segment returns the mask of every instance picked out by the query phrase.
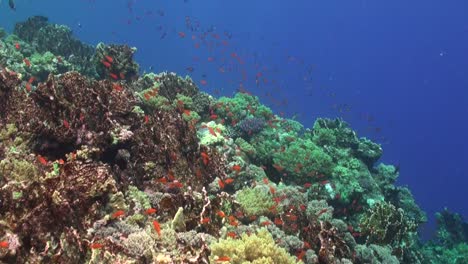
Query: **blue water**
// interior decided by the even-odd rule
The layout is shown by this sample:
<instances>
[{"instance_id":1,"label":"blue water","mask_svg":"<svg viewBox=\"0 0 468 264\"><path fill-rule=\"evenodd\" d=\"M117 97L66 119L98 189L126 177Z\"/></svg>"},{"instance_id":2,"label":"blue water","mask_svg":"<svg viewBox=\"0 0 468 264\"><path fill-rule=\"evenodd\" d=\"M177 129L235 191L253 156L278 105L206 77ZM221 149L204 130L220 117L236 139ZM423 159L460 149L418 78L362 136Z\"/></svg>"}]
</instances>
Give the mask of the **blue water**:
<instances>
[{"instance_id":1,"label":"blue water","mask_svg":"<svg viewBox=\"0 0 468 264\"><path fill-rule=\"evenodd\" d=\"M316 117L343 117L362 135L383 143L384 153L382 162L397 164L401 169L399 184L409 186L418 202L432 220L433 213L447 207L468 217L467 191L468 177L468 1L416 0L411 1L357 0L342 1L334 0L257 1L191 0L84 0L78 1L16 0L17 12L10 11L5 0L0 8L0 25L11 31L15 23L33 15L45 15L54 23L69 25L81 40L91 44L100 42L129 44L138 48L136 58L144 71L173 71L182 75L189 74L199 83L202 79L208 82L200 88L213 94L230 95L238 89L241 81L244 88L261 97L262 102L289 117L294 117L310 127ZM232 52L244 63L233 63ZM260 71L261 75L258 87L254 79ZM206 34L206 43L200 42L200 35ZM194 31L187 28L187 16ZM189 66L194 69L192 73L186 70ZM220 44L223 39L226 45Z\"/></svg>"}]
</instances>

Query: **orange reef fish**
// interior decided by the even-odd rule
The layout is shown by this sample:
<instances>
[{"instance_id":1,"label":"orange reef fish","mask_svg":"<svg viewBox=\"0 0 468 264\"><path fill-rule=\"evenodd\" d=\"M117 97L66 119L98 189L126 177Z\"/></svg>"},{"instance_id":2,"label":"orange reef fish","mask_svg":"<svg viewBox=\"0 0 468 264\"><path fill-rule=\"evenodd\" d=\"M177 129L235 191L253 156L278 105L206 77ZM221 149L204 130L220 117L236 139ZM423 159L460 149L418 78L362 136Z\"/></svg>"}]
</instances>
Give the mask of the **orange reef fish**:
<instances>
[{"instance_id":1,"label":"orange reef fish","mask_svg":"<svg viewBox=\"0 0 468 264\"><path fill-rule=\"evenodd\" d=\"M9 242L7 241L1 241L0 244L0 248L8 248L9 246Z\"/></svg>"},{"instance_id":2,"label":"orange reef fish","mask_svg":"<svg viewBox=\"0 0 468 264\"><path fill-rule=\"evenodd\" d=\"M153 226L155 230L160 237L161 234L161 228L159 222L156 220L153 221Z\"/></svg>"},{"instance_id":3,"label":"orange reef fish","mask_svg":"<svg viewBox=\"0 0 468 264\"><path fill-rule=\"evenodd\" d=\"M150 208L145 210L145 214L150 215L155 213L158 211L154 208Z\"/></svg>"},{"instance_id":4,"label":"orange reef fish","mask_svg":"<svg viewBox=\"0 0 468 264\"><path fill-rule=\"evenodd\" d=\"M123 210L119 210L115 212L114 212L111 217L114 218L114 219L122 216L126 214L125 213Z\"/></svg>"}]
</instances>

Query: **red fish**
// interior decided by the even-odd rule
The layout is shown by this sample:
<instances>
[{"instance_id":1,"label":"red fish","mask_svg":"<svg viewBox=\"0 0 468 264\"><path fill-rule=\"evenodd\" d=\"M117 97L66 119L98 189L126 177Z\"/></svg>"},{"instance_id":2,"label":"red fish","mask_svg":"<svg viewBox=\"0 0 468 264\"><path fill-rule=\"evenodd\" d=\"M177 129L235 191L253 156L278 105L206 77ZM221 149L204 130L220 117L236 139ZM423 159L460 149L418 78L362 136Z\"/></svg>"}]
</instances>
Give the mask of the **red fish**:
<instances>
[{"instance_id":1,"label":"red fish","mask_svg":"<svg viewBox=\"0 0 468 264\"><path fill-rule=\"evenodd\" d=\"M93 249L100 249L104 246L102 244L98 243L92 243L91 245L90 243L90 248Z\"/></svg>"},{"instance_id":2,"label":"red fish","mask_svg":"<svg viewBox=\"0 0 468 264\"><path fill-rule=\"evenodd\" d=\"M106 54L105 58L109 63L113 63L113 58L107 55Z\"/></svg>"},{"instance_id":3,"label":"red fish","mask_svg":"<svg viewBox=\"0 0 468 264\"><path fill-rule=\"evenodd\" d=\"M57 162L61 165L64 165L65 163L66 162L62 159L61 159Z\"/></svg>"},{"instance_id":4,"label":"red fish","mask_svg":"<svg viewBox=\"0 0 468 264\"><path fill-rule=\"evenodd\" d=\"M125 74L121 72L120 74L119 72L119 76L121 79L125 79Z\"/></svg>"},{"instance_id":5,"label":"red fish","mask_svg":"<svg viewBox=\"0 0 468 264\"><path fill-rule=\"evenodd\" d=\"M40 155L39 156L38 154L37 159L42 165L47 165L48 162L47 162L46 158Z\"/></svg>"},{"instance_id":6,"label":"red fish","mask_svg":"<svg viewBox=\"0 0 468 264\"><path fill-rule=\"evenodd\" d=\"M150 116L146 115L145 114L144 119L145 124L148 124L149 122L149 117Z\"/></svg>"},{"instance_id":7,"label":"red fish","mask_svg":"<svg viewBox=\"0 0 468 264\"><path fill-rule=\"evenodd\" d=\"M161 234L161 228L159 222L156 220L153 221L153 226L155 230L160 237Z\"/></svg>"},{"instance_id":8,"label":"red fish","mask_svg":"<svg viewBox=\"0 0 468 264\"><path fill-rule=\"evenodd\" d=\"M68 121L65 119L63 119L63 126L68 129L70 129L70 125Z\"/></svg>"},{"instance_id":9,"label":"red fish","mask_svg":"<svg viewBox=\"0 0 468 264\"><path fill-rule=\"evenodd\" d=\"M31 76L28 81L29 84L32 84L35 79L35 77Z\"/></svg>"},{"instance_id":10,"label":"red fish","mask_svg":"<svg viewBox=\"0 0 468 264\"><path fill-rule=\"evenodd\" d=\"M325 211L326 213L328 209L326 208L322 209L321 209L317 215L317 217L318 217L325 213Z\"/></svg>"},{"instance_id":11,"label":"red fish","mask_svg":"<svg viewBox=\"0 0 468 264\"><path fill-rule=\"evenodd\" d=\"M119 92L123 90L123 87L119 84L114 83L113 85L113 89Z\"/></svg>"},{"instance_id":12,"label":"red fish","mask_svg":"<svg viewBox=\"0 0 468 264\"><path fill-rule=\"evenodd\" d=\"M218 211L217 214L219 217L224 218L225 217L225 213L222 211Z\"/></svg>"},{"instance_id":13,"label":"red fish","mask_svg":"<svg viewBox=\"0 0 468 264\"><path fill-rule=\"evenodd\" d=\"M183 114L184 112L184 115L190 116L191 115L191 111L187 109L184 109Z\"/></svg>"},{"instance_id":14,"label":"red fish","mask_svg":"<svg viewBox=\"0 0 468 264\"><path fill-rule=\"evenodd\" d=\"M229 232L225 235L229 236L227 237L236 238L236 236L237 236L235 232Z\"/></svg>"},{"instance_id":15,"label":"red fish","mask_svg":"<svg viewBox=\"0 0 468 264\"><path fill-rule=\"evenodd\" d=\"M208 154L204 152L201 152L202 160L203 158L203 163L205 166L209 163L210 159Z\"/></svg>"},{"instance_id":16,"label":"red fish","mask_svg":"<svg viewBox=\"0 0 468 264\"><path fill-rule=\"evenodd\" d=\"M200 81L200 84L205 85L207 85L207 81L203 79L203 80Z\"/></svg>"},{"instance_id":17,"label":"red fish","mask_svg":"<svg viewBox=\"0 0 468 264\"><path fill-rule=\"evenodd\" d=\"M217 135L212 127L208 127L209 133L214 136L217 137Z\"/></svg>"},{"instance_id":18,"label":"red fish","mask_svg":"<svg viewBox=\"0 0 468 264\"><path fill-rule=\"evenodd\" d=\"M210 222L212 220L208 217L203 218L200 222L202 224L206 224Z\"/></svg>"},{"instance_id":19,"label":"red fish","mask_svg":"<svg viewBox=\"0 0 468 264\"><path fill-rule=\"evenodd\" d=\"M17 51L18 50L21 48L19 43L15 43L15 47Z\"/></svg>"},{"instance_id":20,"label":"red fish","mask_svg":"<svg viewBox=\"0 0 468 264\"><path fill-rule=\"evenodd\" d=\"M220 179L219 178L218 183L220 188L223 189L224 189L225 185L223 181Z\"/></svg>"},{"instance_id":21,"label":"red fish","mask_svg":"<svg viewBox=\"0 0 468 264\"><path fill-rule=\"evenodd\" d=\"M117 80L118 80L118 76L117 75L113 73L109 73L109 75L112 79Z\"/></svg>"},{"instance_id":22,"label":"red fish","mask_svg":"<svg viewBox=\"0 0 468 264\"><path fill-rule=\"evenodd\" d=\"M231 178L227 178L224 182L226 184L232 184L234 181L235 180Z\"/></svg>"},{"instance_id":23,"label":"red fish","mask_svg":"<svg viewBox=\"0 0 468 264\"><path fill-rule=\"evenodd\" d=\"M269 182L268 178L263 178L263 182L266 184L269 184Z\"/></svg>"},{"instance_id":24,"label":"red fish","mask_svg":"<svg viewBox=\"0 0 468 264\"><path fill-rule=\"evenodd\" d=\"M125 213L123 210L119 210L115 212L114 212L111 217L112 218L114 219L122 216L126 214Z\"/></svg>"},{"instance_id":25,"label":"red fish","mask_svg":"<svg viewBox=\"0 0 468 264\"><path fill-rule=\"evenodd\" d=\"M30 61L26 58L23 59L23 60L26 66L28 67L32 66L31 65Z\"/></svg>"},{"instance_id":26,"label":"red fish","mask_svg":"<svg viewBox=\"0 0 468 264\"><path fill-rule=\"evenodd\" d=\"M183 184L182 183L178 181L173 181L175 182L171 182L168 186L170 188L182 188L183 186Z\"/></svg>"},{"instance_id":27,"label":"red fish","mask_svg":"<svg viewBox=\"0 0 468 264\"><path fill-rule=\"evenodd\" d=\"M110 68L111 66L112 65L108 62L104 60L101 61L101 62L106 68Z\"/></svg>"},{"instance_id":28,"label":"red fish","mask_svg":"<svg viewBox=\"0 0 468 264\"><path fill-rule=\"evenodd\" d=\"M1 241L0 244L0 248L8 248L9 246L9 242L7 241Z\"/></svg>"},{"instance_id":29,"label":"red fish","mask_svg":"<svg viewBox=\"0 0 468 264\"><path fill-rule=\"evenodd\" d=\"M230 261L231 259L230 257L226 256L222 256L220 257L216 260L217 264L219 262L223 262Z\"/></svg>"},{"instance_id":30,"label":"red fish","mask_svg":"<svg viewBox=\"0 0 468 264\"><path fill-rule=\"evenodd\" d=\"M158 211L154 208L150 208L145 210L145 214L150 215L155 213Z\"/></svg>"},{"instance_id":31,"label":"red fish","mask_svg":"<svg viewBox=\"0 0 468 264\"><path fill-rule=\"evenodd\" d=\"M241 166L237 164L232 166L232 170L236 171L238 174L241 170Z\"/></svg>"},{"instance_id":32,"label":"red fish","mask_svg":"<svg viewBox=\"0 0 468 264\"><path fill-rule=\"evenodd\" d=\"M275 225L283 225L283 221L279 218L275 218L274 221Z\"/></svg>"},{"instance_id":33,"label":"red fish","mask_svg":"<svg viewBox=\"0 0 468 264\"><path fill-rule=\"evenodd\" d=\"M180 38L183 38L187 35L183 32L179 32L178 34Z\"/></svg>"},{"instance_id":34,"label":"red fish","mask_svg":"<svg viewBox=\"0 0 468 264\"><path fill-rule=\"evenodd\" d=\"M26 83L26 87L25 85L27 91L30 92L31 92L32 88L31 89L31 84L30 83Z\"/></svg>"}]
</instances>

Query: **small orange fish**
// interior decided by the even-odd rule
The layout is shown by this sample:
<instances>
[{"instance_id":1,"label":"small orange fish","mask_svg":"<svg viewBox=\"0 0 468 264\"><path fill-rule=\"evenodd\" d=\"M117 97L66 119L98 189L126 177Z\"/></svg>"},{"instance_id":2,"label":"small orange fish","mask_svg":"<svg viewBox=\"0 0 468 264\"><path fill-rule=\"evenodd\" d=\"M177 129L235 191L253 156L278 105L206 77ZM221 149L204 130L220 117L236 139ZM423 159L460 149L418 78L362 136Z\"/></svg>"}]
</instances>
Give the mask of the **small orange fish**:
<instances>
[{"instance_id":1,"label":"small orange fish","mask_svg":"<svg viewBox=\"0 0 468 264\"><path fill-rule=\"evenodd\" d=\"M231 178L227 178L224 182L226 184L232 184L234 181L235 180Z\"/></svg>"},{"instance_id":2,"label":"small orange fish","mask_svg":"<svg viewBox=\"0 0 468 264\"><path fill-rule=\"evenodd\" d=\"M208 217L203 218L200 222L202 224L206 224L210 222L212 220Z\"/></svg>"},{"instance_id":3,"label":"small orange fish","mask_svg":"<svg viewBox=\"0 0 468 264\"><path fill-rule=\"evenodd\" d=\"M187 35L183 32L179 32L178 34L180 38L183 38Z\"/></svg>"},{"instance_id":4,"label":"small orange fish","mask_svg":"<svg viewBox=\"0 0 468 264\"><path fill-rule=\"evenodd\" d=\"M21 48L19 43L15 43L15 47L17 51L18 50Z\"/></svg>"},{"instance_id":5,"label":"small orange fish","mask_svg":"<svg viewBox=\"0 0 468 264\"><path fill-rule=\"evenodd\" d=\"M26 58L23 59L23 60L26 66L28 67L32 66L31 65L30 61Z\"/></svg>"},{"instance_id":6,"label":"small orange fish","mask_svg":"<svg viewBox=\"0 0 468 264\"><path fill-rule=\"evenodd\" d=\"M225 217L225 213L222 211L218 211L217 214L219 217L224 218Z\"/></svg>"},{"instance_id":7,"label":"small orange fish","mask_svg":"<svg viewBox=\"0 0 468 264\"><path fill-rule=\"evenodd\" d=\"M201 152L201 155L203 160L203 164L206 166L209 162L210 158L209 160L209 155L205 152Z\"/></svg>"},{"instance_id":8,"label":"small orange fish","mask_svg":"<svg viewBox=\"0 0 468 264\"><path fill-rule=\"evenodd\" d=\"M61 165L64 165L65 163L66 162L62 159L61 159L57 162Z\"/></svg>"},{"instance_id":9,"label":"small orange fish","mask_svg":"<svg viewBox=\"0 0 468 264\"><path fill-rule=\"evenodd\" d=\"M272 224L271 222L267 220L268 221L261 222L260 225L263 226L268 226Z\"/></svg>"},{"instance_id":10,"label":"small orange fish","mask_svg":"<svg viewBox=\"0 0 468 264\"><path fill-rule=\"evenodd\" d=\"M35 77L31 76L28 81L29 84L32 84L35 79Z\"/></svg>"},{"instance_id":11,"label":"small orange fish","mask_svg":"<svg viewBox=\"0 0 468 264\"><path fill-rule=\"evenodd\" d=\"M223 181L220 179L219 178L218 183L220 188L223 189L224 189L225 185Z\"/></svg>"},{"instance_id":12,"label":"small orange fish","mask_svg":"<svg viewBox=\"0 0 468 264\"><path fill-rule=\"evenodd\" d=\"M268 178L263 178L263 182L266 184L269 184L269 182Z\"/></svg>"},{"instance_id":13,"label":"small orange fish","mask_svg":"<svg viewBox=\"0 0 468 264\"><path fill-rule=\"evenodd\" d=\"M218 118L219 117L215 114L213 114L210 116L210 120L211 118L213 120Z\"/></svg>"},{"instance_id":14,"label":"small orange fish","mask_svg":"<svg viewBox=\"0 0 468 264\"><path fill-rule=\"evenodd\" d=\"M160 237L161 234L161 228L159 222L156 220L153 221L153 226L155 230Z\"/></svg>"},{"instance_id":15,"label":"small orange fish","mask_svg":"<svg viewBox=\"0 0 468 264\"><path fill-rule=\"evenodd\" d=\"M236 238L236 236L237 236L235 232L229 232L225 235L229 236L227 237Z\"/></svg>"},{"instance_id":16,"label":"small orange fish","mask_svg":"<svg viewBox=\"0 0 468 264\"><path fill-rule=\"evenodd\" d=\"M205 84L206 86L208 82L207 81L203 79L203 80L200 81L200 84L205 86Z\"/></svg>"},{"instance_id":17,"label":"small orange fish","mask_svg":"<svg viewBox=\"0 0 468 264\"><path fill-rule=\"evenodd\" d=\"M155 213L158 211L154 208L150 208L145 210L145 214L150 215Z\"/></svg>"},{"instance_id":18,"label":"small orange fish","mask_svg":"<svg viewBox=\"0 0 468 264\"><path fill-rule=\"evenodd\" d=\"M326 208L322 208L324 209L321 209L317 215L317 217L318 217L325 213L325 211L326 213L328 209Z\"/></svg>"},{"instance_id":19,"label":"small orange fish","mask_svg":"<svg viewBox=\"0 0 468 264\"><path fill-rule=\"evenodd\" d=\"M156 180L156 181L160 183L166 184L168 181L166 180L168 179L164 177Z\"/></svg>"},{"instance_id":20,"label":"small orange fish","mask_svg":"<svg viewBox=\"0 0 468 264\"><path fill-rule=\"evenodd\" d=\"M279 218L275 218L274 221L275 225L283 225L283 221Z\"/></svg>"},{"instance_id":21,"label":"small orange fish","mask_svg":"<svg viewBox=\"0 0 468 264\"><path fill-rule=\"evenodd\" d=\"M98 243L92 243L91 245L90 243L90 248L93 249L100 249L104 246L102 244Z\"/></svg>"},{"instance_id":22,"label":"small orange fish","mask_svg":"<svg viewBox=\"0 0 468 264\"><path fill-rule=\"evenodd\" d=\"M125 79L125 74L121 72L120 74L119 72L119 76L121 79Z\"/></svg>"},{"instance_id":23,"label":"small orange fish","mask_svg":"<svg viewBox=\"0 0 468 264\"><path fill-rule=\"evenodd\" d=\"M30 83L26 83L26 86L25 87L28 92L31 92L32 88L31 90L31 84Z\"/></svg>"},{"instance_id":24,"label":"small orange fish","mask_svg":"<svg viewBox=\"0 0 468 264\"><path fill-rule=\"evenodd\" d=\"M68 129L70 129L70 125L68 121L65 119L63 121L63 126Z\"/></svg>"},{"instance_id":25,"label":"small orange fish","mask_svg":"<svg viewBox=\"0 0 468 264\"><path fill-rule=\"evenodd\" d=\"M47 162L46 158L40 155L39 156L38 154L37 159L42 165L47 165L48 162Z\"/></svg>"},{"instance_id":26,"label":"small orange fish","mask_svg":"<svg viewBox=\"0 0 468 264\"><path fill-rule=\"evenodd\" d=\"M191 111L187 109L184 109L183 113L188 116L192 115L191 114Z\"/></svg>"},{"instance_id":27,"label":"small orange fish","mask_svg":"<svg viewBox=\"0 0 468 264\"><path fill-rule=\"evenodd\" d=\"M0 244L0 248L8 248L9 246L9 242L7 241L1 241Z\"/></svg>"},{"instance_id":28,"label":"small orange fish","mask_svg":"<svg viewBox=\"0 0 468 264\"><path fill-rule=\"evenodd\" d=\"M105 56L106 60L110 63L113 63L113 58L107 55Z\"/></svg>"},{"instance_id":29,"label":"small orange fish","mask_svg":"<svg viewBox=\"0 0 468 264\"><path fill-rule=\"evenodd\" d=\"M216 261L217 263L222 262L230 261L231 258L227 256L223 256L219 257Z\"/></svg>"},{"instance_id":30,"label":"small orange fish","mask_svg":"<svg viewBox=\"0 0 468 264\"><path fill-rule=\"evenodd\" d=\"M304 188L309 188L313 185L310 183L305 183L304 186Z\"/></svg>"},{"instance_id":31,"label":"small orange fish","mask_svg":"<svg viewBox=\"0 0 468 264\"><path fill-rule=\"evenodd\" d=\"M106 68L110 68L111 66L111 65L108 61L102 60L101 62Z\"/></svg>"},{"instance_id":32,"label":"small orange fish","mask_svg":"<svg viewBox=\"0 0 468 264\"><path fill-rule=\"evenodd\" d=\"M182 183L178 181L174 181L174 182L169 183L168 187L171 188L178 188L178 189L183 187L183 184Z\"/></svg>"},{"instance_id":33,"label":"small orange fish","mask_svg":"<svg viewBox=\"0 0 468 264\"><path fill-rule=\"evenodd\" d=\"M149 123L149 117L150 116L146 115L144 117L144 123L147 124Z\"/></svg>"},{"instance_id":34,"label":"small orange fish","mask_svg":"<svg viewBox=\"0 0 468 264\"><path fill-rule=\"evenodd\" d=\"M217 135L212 127L207 127L209 131L210 134L216 137L217 137Z\"/></svg>"},{"instance_id":35,"label":"small orange fish","mask_svg":"<svg viewBox=\"0 0 468 264\"><path fill-rule=\"evenodd\" d=\"M109 73L109 75L112 79L117 80L119 79L117 75L113 73Z\"/></svg>"},{"instance_id":36,"label":"small orange fish","mask_svg":"<svg viewBox=\"0 0 468 264\"><path fill-rule=\"evenodd\" d=\"M119 92L123 90L123 87L119 84L114 83L113 85L113 89Z\"/></svg>"},{"instance_id":37,"label":"small orange fish","mask_svg":"<svg viewBox=\"0 0 468 264\"><path fill-rule=\"evenodd\" d=\"M274 187L270 186L269 188L270 190L270 192L273 196L275 194L276 190Z\"/></svg>"},{"instance_id":38,"label":"small orange fish","mask_svg":"<svg viewBox=\"0 0 468 264\"><path fill-rule=\"evenodd\" d=\"M238 174L241 170L241 166L237 164L232 166L232 170L236 171Z\"/></svg>"},{"instance_id":39,"label":"small orange fish","mask_svg":"<svg viewBox=\"0 0 468 264\"><path fill-rule=\"evenodd\" d=\"M115 212L114 212L111 217L112 218L114 219L125 215L125 214L124 210L119 210Z\"/></svg>"},{"instance_id":40,"label":"small orange fish","mask_svg":"<svg viewBox=\"0 0 468 264\"><path fill-rule=\"evenodd\" d=\"M285 169L283 167L277 164L273 164L272 166L279 172L281 172Z\"/></svg>"}]
</instances>

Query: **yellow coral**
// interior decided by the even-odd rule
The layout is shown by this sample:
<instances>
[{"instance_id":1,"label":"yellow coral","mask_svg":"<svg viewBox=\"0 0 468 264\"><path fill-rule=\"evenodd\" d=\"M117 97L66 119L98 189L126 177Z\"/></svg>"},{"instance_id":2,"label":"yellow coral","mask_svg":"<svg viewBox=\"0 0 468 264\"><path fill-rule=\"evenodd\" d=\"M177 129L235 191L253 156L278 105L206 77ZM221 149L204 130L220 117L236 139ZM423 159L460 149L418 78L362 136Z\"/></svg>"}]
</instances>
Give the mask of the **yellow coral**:
<instances>
[{"instance_id":1,"label":"yellow coral","mask_svg":"<svg viewBox=\"0 0 468 264\"><path fill-rule=\"evenodd\" d=\"M231 259L229 263L236 264L272 264L283 263L281 264L297 263L296 258L292 256L284 249L276 245L270 233L265 228L261 228L256 234L251 235L243 234L240 239L231 239L233 238L222 239L218 242L211 244L210 247L212 253L209 260L214 264L218 258L227 256Z\"/></svg>"}]
</instances>

